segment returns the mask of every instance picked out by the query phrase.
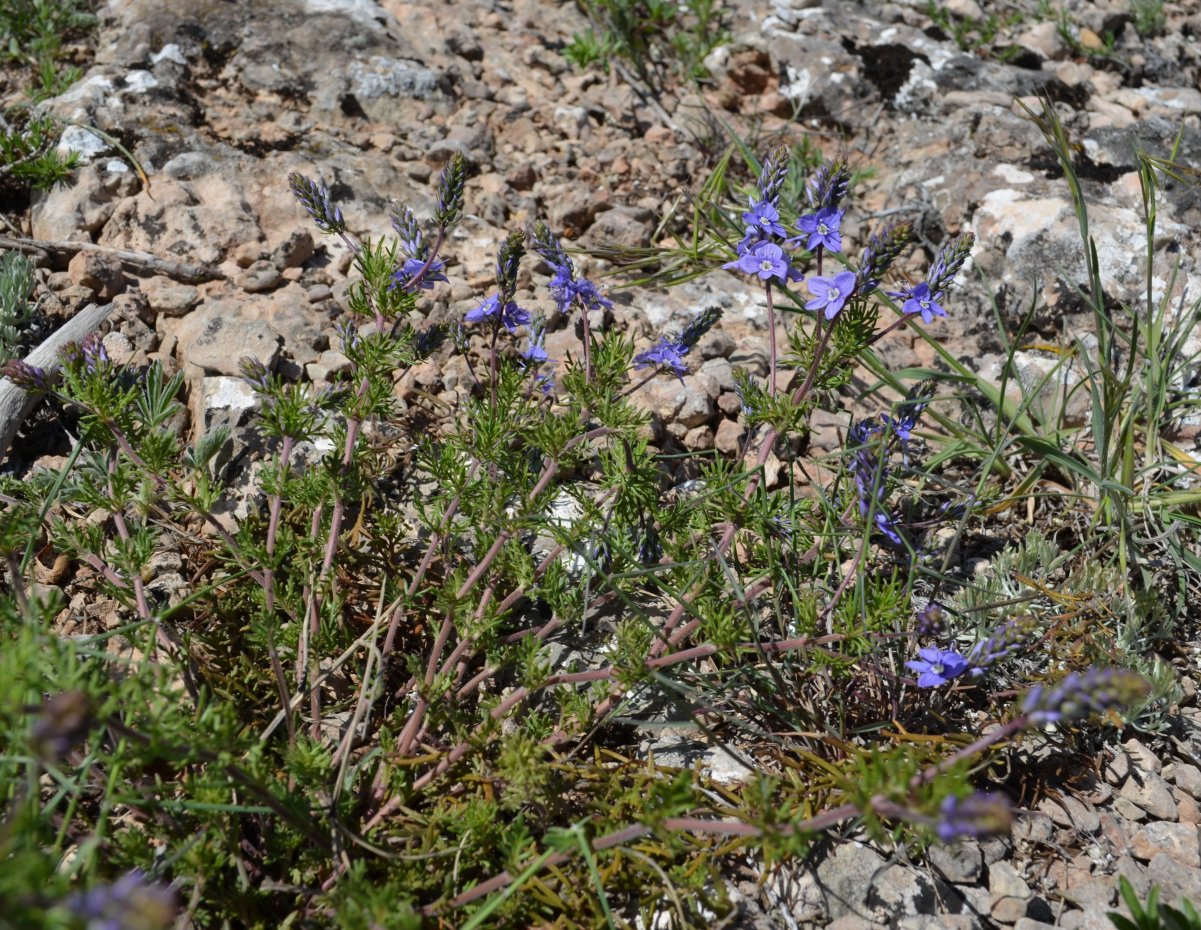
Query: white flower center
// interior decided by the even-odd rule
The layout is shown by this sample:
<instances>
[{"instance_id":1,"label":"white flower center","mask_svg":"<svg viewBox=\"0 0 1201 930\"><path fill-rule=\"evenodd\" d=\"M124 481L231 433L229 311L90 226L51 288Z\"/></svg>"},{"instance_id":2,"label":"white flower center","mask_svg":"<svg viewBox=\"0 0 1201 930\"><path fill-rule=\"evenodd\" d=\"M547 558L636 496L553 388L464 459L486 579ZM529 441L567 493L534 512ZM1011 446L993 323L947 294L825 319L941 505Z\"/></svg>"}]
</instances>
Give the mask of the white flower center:
<instances>
[{"instance_id":1,"label":"white flower center","mask_svg":"<svg viewBox=\"0 0 1201 930\"><path fill-rule=\"evenodd\" d=\"M767 271L772 270L773 264L769 259L764 259L760 261L760 270Z\"/></svg>"},{"instance_id":2,"label":"white flower center","mask_svg":"<svg viewBox=\"0 0 1201 930\"><path fill-rule=\"evenodd\" d=\"M929 309L930 305L930 299L920 299L919 302L919 306L924 310Z\"/></svg>"},{"instance_id":3,"label":"white flower center","mask_svg":"<svg viewBox=\"0 0 1201 930\"><path fill-rule=\"evenodd\" d=\"M829 287L827 294L827 301L832 302L837 301L840 297L840 290L836 287Z\"/></svg>"},{"instance_id":4,"label":"white flower center","mask_svg":"<svg viewBox=\"0 0 1201 930\"><path fill-rule=\"evenodd\" d=\"M829 227L824 223L819 223L817 228L820 235L824 236L829 233Z\"/></svg>"}]
</instances>

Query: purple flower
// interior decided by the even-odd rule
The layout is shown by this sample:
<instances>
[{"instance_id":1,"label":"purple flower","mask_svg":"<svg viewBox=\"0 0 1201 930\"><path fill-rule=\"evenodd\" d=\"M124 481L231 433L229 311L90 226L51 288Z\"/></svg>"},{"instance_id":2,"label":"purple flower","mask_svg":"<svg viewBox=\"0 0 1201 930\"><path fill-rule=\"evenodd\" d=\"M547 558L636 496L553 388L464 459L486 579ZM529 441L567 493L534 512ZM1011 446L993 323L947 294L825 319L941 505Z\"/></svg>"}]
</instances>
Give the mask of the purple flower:
<instances>
[{"instance_id":1,"label":"purple flower","mask_svg":"<svg viewBox=\"0 0 1201 930\"><path fill-rule=\"evenodd\" d=\"M736 269L748 274L756 274L763 280L769 280L774 277L782 282L797 279L792 271L788 260L779 246L767 241L761 241L741 253L739 258L722 266L726 269Z\"/></svg>"},{"instance_id":2,"label":"purple flower","mask_svg":"<svg viewBox=\"0 0 1201 930\"><path fill-rule=\"evenodd\" d=\"M413 278L425 267L426 261L421 258L408 258L392 276L392 282L390 287L406 287ZM435 282L445 282L449 280L444 273L445 265L441 259L434 259L415 287L422 289L432 289Z\"/></svg>"},{"instance_id":3,"label":"purple flower","mask_svg":"<svg viewBox=\"0 0 1201 930\"><path fill-rule=\"evenodd\" d=\"M884 414L882 418L891 431L895 434L903 447L912 439L912 430L916 427L919 414L911 413L895 418Z\"/></svg>"},{"instance_id":4,"label":"purple flower","mask_svg":"<svg viewBox=\"0 0 1201 930\"><path fill-rule=\"evenodd\" d=\"M270 388L270 373L264 363L257 359L247 356L241 358L239 362L239 371L242 378L258 392L267 392Z\"/></svg>"},{"instance_id":5,"label":"purple flower","mask_svg":"<svg viewBox=\"0 0 1201 930\"><path fill-rule=\"evenodd\" d=\"M905 301L902 308L902 312L907 315L915 315L920 314L924 322L928 324L932 322L934 316L946 317L946 312L938 302L942 297L942 293L931 293L929 286L925 281L908 291L889 293L894 297Z\"/></svg>"},{"instance_id":6,"label":"purple flower","mask_svg":"<svg viewBox=\"0 0 1201 930\"><path fill-rule=\"evenodd\" d=\"M103 884L72 894L63 903L75 918L86 923L87 930L166 930L175 917L174 893L171 888L148 881L141 871L133 870L111 884Z\"/></svg>"},{"instance_id":7,"label":"purple flower","mask_svg":"<svg viewBox=\"0 0 1201 930\"><path fill-rule=\"evenodd\" d=\"M19 387L33 393L43 393L49 390L52 380L45 369L20 360L10 360L0 367L0 375L6 377Z\"/></svg>"},{"instance_id":8,"label":"purple flower","mask_svg":"<svg viewBox=\"0 0 1201 930\"><path fill-rule=\"evenodd\" d=\"M648 367L665 368L670 367L675 375L680 378L687 372L687 366L682 357L690 351L690 346L678 341L673 341L666 337L662 337L655 345L634 357L634 367L639 370Z\"/></svg>"},{"instance_id":9,"label":"purple flower","mask_svg":"<svg viewBox=\"0 0 1201 930\"><path fill-rule=\"evenodd\" d=\"M941 650L935 647L927 647L919 650L920 660L909 660L905 665L913 671L919 673L917 683L919 687L928 688L938 687L963 674L968 669L968 660L956 652L948 650Z\"/></svg>"},{"instance_id":10,"label":"purple flower","mask_svg":"<svg viewBox=\"0 0 1201 930\"><path fill-rule=\"evenodd\" d=\"M1053 687L1036 686L1029 691L1023 702L1023 711L1034 723L1043 724L1057 723L1114 707L1133 704L1146 697L1150 691L1150 685L1144 677L1130 670L1106 668L1098 669L1093 668L1082 674L1075 672L1069 674Z\"/></svg>"},{"instance_id":11,"label":"purple flower","mask_svg":"<svg viewBox=\"0 0 1201 930\"><path fill-rule=\"evenodd\" d=\"M856 276L853 272L843 271L832 277L816 276L808 278L808 287L814 298L806 303L806 309L813 310L824 309L824 314L827 320L834 320L854 291L856 283Z\"/></svg>"},{"instance_id":12,"label":"purple flower","mask_svg":"<svg viewBox=\"0 0 1201 930\"><path fill-rule=\"evenodd\" d=\"M512 334L517 332L517 326L529 324L531 317L529 312L519 306L511 299L502 305L498 295L493 295L482 302L480 306L468 312L464 318L469 322L475 323L489 320L494 327L502 326Z\"/></svg>"},{"instance_id":13,"label":"purple flower","mask_svg":"<svg viewBox=\"0 0 1201 930\"><path fill-rule=\"evenodd\" d=\"M842 211L828 207L820 210L815 214L811 214L800 217L797 222L798 231L808 235L806 248L812 252L818 247L822 247L831 252L841 252L840 224L843 217Z\"/></svg>"},{"instance_id":14,"label":"purple flower","mask_svg":"<svg viewBox=\"0 0 1201 930\"><path fill-rule=\"evenodd\" d=\"M941 803L939 816L934 831L942 843L950 843L962 837L982 838L986 836L1008 833L1012 817L1012 810L1007 798L1003 794L978 792L962 799L950 795Z\"/></svg>"},{"instance_id":15,"label":"purple flower","mask_svg":"<svg viewBox=\"0 0 1201 930\"><path fill-rule=\"evenodd\" d=\"M747 225L746 236L756 235L760 237L774 236L785 237L787 231L779 221L779 213L775 205L769 201L764 200L756 202L752 196L750 200L750 210L742 214L742 219Z\"/></svg>"},{"instance_id":16,"label":"purple flower","mask_svg":"<svg viewBox=\"0 0 1201 930\"><path fill-rule=\"evenodd\" d=\"M909 410L900 416L894 418L888 415L882 415L881 418L884 423L898 439L904 463L908 466L908 448L912 435L912 431L916 426L923 406L913 410Z\"/></svg>"}]
</instances>

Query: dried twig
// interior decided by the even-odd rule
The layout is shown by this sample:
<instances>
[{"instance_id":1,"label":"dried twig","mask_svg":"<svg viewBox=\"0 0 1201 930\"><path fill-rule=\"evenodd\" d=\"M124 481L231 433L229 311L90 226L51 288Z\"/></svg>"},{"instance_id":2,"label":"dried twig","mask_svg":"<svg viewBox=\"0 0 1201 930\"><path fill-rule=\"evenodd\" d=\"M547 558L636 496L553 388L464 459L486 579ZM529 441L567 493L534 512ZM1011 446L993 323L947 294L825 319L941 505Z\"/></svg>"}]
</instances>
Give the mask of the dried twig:
<instances>
[{"instance_id":1,"label":"dried twig","mask_svg":"<svg viewBox=\"0 0 1201 930\"><path fill-rule=\"evenodd\" d=\"M80 252L94 252L112 256L127 265L187 283L196 283L224 278L222 272L212 266L173 261L149 253L104 246L84 241L65 240L41 240L0 236L0 249L10 249L40 256L58 255L71 257Z\"/></svg>"}]
</instances>

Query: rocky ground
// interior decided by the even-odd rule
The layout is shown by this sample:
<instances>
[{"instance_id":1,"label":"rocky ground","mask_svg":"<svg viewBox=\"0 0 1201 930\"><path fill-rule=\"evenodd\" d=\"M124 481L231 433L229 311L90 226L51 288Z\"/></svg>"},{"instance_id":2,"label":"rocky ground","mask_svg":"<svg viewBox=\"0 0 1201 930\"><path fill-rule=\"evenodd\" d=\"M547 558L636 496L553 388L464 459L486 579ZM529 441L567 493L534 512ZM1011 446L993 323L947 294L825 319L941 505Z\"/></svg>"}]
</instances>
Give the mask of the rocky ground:
<instances>
[{"instance_id":1,"label":"rocky ground","mask_svg":"<svg viewBox=\"0 0 1201 930\"><path fill-rule=\"evenodd\" d=\"M1179 163L1201 160L1201 2L1165 3L1159 32L1140 37L1131 0L1064 1L1062 27L1044 5L994 4L1008 19L995 36L969 30L962 48L953 29L986 16L973 0L952 0L938 17L924 3L791 0L729 6L732 41L709 56L710 84L648 96L618 75L576 70L562 55L567 40L587 25L574 5L541 0L444 0L433 5L382 0L282 0L270 3L222 3L209 0L111 0L104 5L86 77L45 107L73 124L62 143L85 153L85 164L70 181L35 200L22 233L39 240L95 242L101 251L49 250L41 307L53 324L94 300L115 306L106 345L113 358L185 371L194 433L219 421L244 426L254 396L236 374L240 357L250 355L293 378L334 382L346 366L331 337L347 289L350 254L336 238L318 235L287 188L292 170L325 179L358 238L383 234L393 200L429 213L433 178L453 151L464 151L472 167L465 218L448 249L450 284L426 299L429 319L458 318L491 282L495 248L506 231L543 218L573 246L649 246L665 209L701 184L725 145L705 107L757 139L807 134L828 154L844 153L863 172L843 234L856 247L885 216L912 220L926 249L911 266L919 274L937 244L961 229L977 233L976 275L966 275L936 333L955 355L977 371L1000 380L1003 348L996 322L1012 334L1034 301L1030 343L1069 345L1092 325L1075 290L1084 281L1078 230L1067 187L1037 126L1021 110L1043 94L1054 101L1079 151L1098 249L1115 309L1143 295L1142 215L1133 146L1166 155L1180 131ZM1012 839L933 849L926 863L854 842L832 842L804 864L735 885L744 927L1104 927L1120 874L1144 894L1152 883L1201 902L1201 710L1187 676L1185 706L1175 709L1174 734L1098 748L1069 787L1021 817ZM645 395L662 448L737 452L742 435L731 365L766 369L762 300L728 272L717 272L669 291L614 290L613 324L628 328L644 344L700 306L719 304L727 312L700 365L680 383L661 378ZM1173 294L1197 296L1201 193L1181 182L1163 195L1156 246L1161 258L1181 258ZM404 395L454 403L468 388L462 361L454 357L421 365L401 382ZM904 330L881 350L890 366L933 365L930 347ZM1034 346L1017 354L1020 376L1036 382L1058 357ZM847 418L827 418L813 435L817 450L836 448ZM577 337L552 316L546 350L561 359ZM551 311L541 280L525 271L521 304ZM27 430L9 458L17 468L46 451ZM1174 442L1195 452L1201 419L1176 422ZM164 262L157 269L121 259L119 249L152 253ZM170 263L204 264L196 274Z\"/></svg>"}]
</instances>

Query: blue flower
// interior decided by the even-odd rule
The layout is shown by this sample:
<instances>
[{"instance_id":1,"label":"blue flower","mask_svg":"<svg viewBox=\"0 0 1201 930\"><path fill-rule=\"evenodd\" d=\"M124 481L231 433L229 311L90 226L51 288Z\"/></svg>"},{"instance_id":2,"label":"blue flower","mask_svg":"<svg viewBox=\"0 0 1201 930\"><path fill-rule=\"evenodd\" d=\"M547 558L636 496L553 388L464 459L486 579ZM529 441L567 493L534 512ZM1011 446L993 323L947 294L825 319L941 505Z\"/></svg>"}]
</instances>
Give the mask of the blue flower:
<instances>
[{"instance_id":1,"label":"blue flower","mask_svg":"<svg viewBox=\"0 0 1201 930\"><path fill-rule=\"evenodd\" d=\"M544 324L536 323L531 323L528 332L528 342L527 347L522 353L522 358L533 367L550 360L545 350L544 345L545 332Z\"/></svg>"},{"instance_id":2,"label":"blue flower","mask_svg":"<svg viewBox=\"0 0 1201 930\"><path fill-rule=\"evenodd\" d=\"M874 506L882 505L885 497L885 482L889 471L880 456L880 450L870 440L883 429L878 420L860 420L853 425L848 434L848 446L854 450L848 468L854 479L858 496L859 511L866 518Z\"/></svg>"},{"instance_id":3,"label":"blue flower","mask_svg":"<svg viewBox=\"0 0 1201 930\"><path fill-rule=\"evenodd\" d=\"M726 269L735 269L748 274L756 274L763 280L767 281L774 277L783 282L790 280L799 280L803 277L792 269L780 246L767 241L761 241L745 249L740 248L740 257L722 266Z\"/></svg>"},{"instance_id":4,"label":"blue flower","mask_svg":"<svg viewBox=\"0 0 1201 930\"><path fill-rule=\"evenodd\" d=\"M681 378L687 371L687 366L682 357L690 352L690 347L681 342L671 340L667 337L661 337L659 341L649 349L635 356L633 361L636 369L642 369L648 367L665 368L670 367L675 375Z\"/></svg>"},{"instance_id":5,"label":"blue flower","mask_svg":"<svg viewBox=\"0 0 1201 930\"><path fill-rule=\"evenodd\" d=\"M550 265L555 272L549 284L559 312L566 313L572 304L577 302L587 311L602 308L612 308L612 303L600 293L595 284L584 278L576 278L572 265L569 260L565 265Z\"/></svg>"},{"instance_id":6,"label":"blue flower","mask_svg":"<svg viewBox=\"0 0 1201 930\"><path fill-rule=\"evenodd\" d=\"M493 295L487 299L478 307L468 312L464 318L469 322L475 323L490 320L494 327L504 326L510 333L516 333L518 326L528 324L531 319L530 314L511 300L502 305L498 295Z\"/></svg>"},{"instance_id":7,"label":"blue flower","mask_svg":"<svg viewBox=\"0 0 1201 930\"><path fill-rule=\"evenodd\" d=\"M832 277L814 276L808 279L808 287L813 297L805 306L810 310L824 309L824 315L828 321L836 317L854 291L857 279L853 272L843 271Z\"/></svg>"},{"instance_id":8,"label":"blue flower","mask_svg":"<svg viewBox=\"0 0 1201 930\"><path fill-rule=\"evenodd\" d=\"M786 236L786 229L779 221L779 213L774 204L767 200L755 201L753 196L750 200L750 210L742 214L742 219L747 225L746 236L756 235L761 237L774 235L781 237Z\"/></svg>"},{"instance_id":9,"label":"blue flower","mask_svg":"<svg viewBox=\"0 0 1201 930\"><path fill-rule=\"evenodd\" d=\"M797 226L799 232L808 236L806 247L811 252L820 246L831 252L841 252L840 224L843 217L842 211L827 207L820 210L816 213L803 216L798 219Z\"/></svg>"},{"instance_id":10,"label":"blue flower","mask_svg":"<svg viewBox=\"0 0 1201 930\"><path fill-rule=\"evenodd\" d=\"M919 650L920 660L909 660L905 665L913 671L919 673L917 683L919 687L928 688L938 687L958 677L968 668L968 660L958 653L950 650L941 650L935 647L927 647Z\"/></svg>"},{"instance_id":11,"label":"blue flower","mask_svg":"<svg viewBox=\"0 0 1201 930\"><path fill-rule=\"evenodd\" d=\"M425 266L425 260L418 258L408 258L392 276L391 288L406 286ZM448 279L444 273L445 265L441 259L433 259L417 286L424 290L432 289L435 282L447 282Z\"/></svg>"},{"instance_id":12,"label":"blue flower","mask_svg":"<svg viewBox=\"0 0 1201 930\"><path fill-rule=\"evenodd\" d=\"M897 532L895 528L896 524L892 517L886 512L881 510L875 514L875 521L878 529L893 543L898 546L903 546L903 540Z\"/></svg>"},{"instance_id":13,"label":"blue flower","mask_svg":"<svg viewBox=\"0 0 1201 930\"><path fill-rule=\"evenodd\" d=\"M904 299L902 312L907 315L913 315L920 314L924 322L928 324L932 322L934 316L947 316L946 312L938 302L942 298L942 293L931 293L929 286L926 282L922 282L909 291L889 294L898 299Z\"/></svg>"}]
</instances>

